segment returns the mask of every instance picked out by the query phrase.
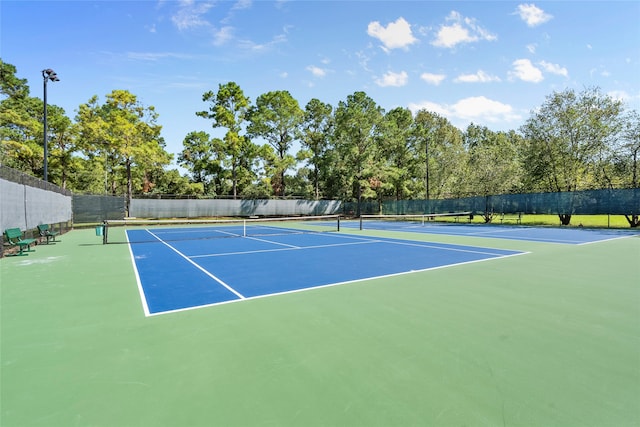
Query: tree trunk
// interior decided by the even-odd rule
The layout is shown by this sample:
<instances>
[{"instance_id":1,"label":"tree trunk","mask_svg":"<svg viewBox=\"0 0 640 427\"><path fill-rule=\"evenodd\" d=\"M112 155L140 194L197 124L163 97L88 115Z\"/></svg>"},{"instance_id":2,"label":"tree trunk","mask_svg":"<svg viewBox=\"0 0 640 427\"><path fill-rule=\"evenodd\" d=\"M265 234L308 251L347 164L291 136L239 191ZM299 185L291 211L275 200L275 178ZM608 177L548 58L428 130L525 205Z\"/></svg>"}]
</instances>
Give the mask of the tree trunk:
<instances>
[{"instance_id":1,"label":"tree trunk","mask_svg":"<svg viewBox=\"0 0 640 427\"><path fill-rule=\"evenodd\" d=\"M425 164L426 168L425 175L425 184L426 196L426 200L430 200L429 181L429 146L428 141L426 141L425 148L425 156L426 160Z\"/></svg>"},{"instance_id":2,"label":"tree trunk","mask_svg":"<svg viewBox=\"0 0 640 427\"><path fill-rule=\"evenodd\" d=\"M570 223L571 218L571 214L559 214L561 225L569 225Z\"/></svg>"},{"instance_id":3,"label":"tree trunk","mask_svg":"<svg viewBox=\"0 0 640 427\"><path fill-rule=\"evenodd\" d=\"M282 174L279 173L274 176L271 184L273 192L276 197L283 197L284 195L284 183L283 179L284 179Z\"/></svg>"},{"instance_id":4,"label":"tree trunk","mask_svg":"<svg viewBox=\"0 0 640 427\"><path fill-rule=\"evenodd\" d=\"M631 228L639 227L640 225L640 215L625 215L625 217L629 223Z\"/></svg>"},{"instance_id":5,"label":"tree trunk","mask_svg":"<svg viewBox=\"0 0 640 427\"><path fill-rule=\"evenodd\" d=\"M360 182L360 176L356 176L357 188L357 209L356 216L359 217L361 216L361 212L362 192L362 188Z\"/></svg>"},{"instance_id":6,"label":"tree trunk","mask_svg":"<svg viewBox=\"0 0 640 427\"><path fill-rule=\"evenodd\" d=\"M315 200L319 200L320 196L319 197L320 192L319 185L319 171L317 166L314 166L314 180L315 196Z\"/></svg>"},{"instance_id":7,"label":"tree trunk","mask_svg":"<svg viewBox=\"0 0 640 427\"><path fill-rule=\"evenodd\" d=\"M483 220L484 218L485 223L489 223L492 221L494 213L492 206L490 209L490 202L489 204L490 196L486 195L485 196L485 211L483 215Z\"/></svg>"},{"instance_id":8,"label":"tree trunk","mask_svg":"<svg viewBox=\"0 0 640 427\"><path fill-rule=\"evenodd\" d=\"M232 187L233 199L235 200L237 197L237 176L235 163L232 167Z\"/></svg>"}]
</instances>

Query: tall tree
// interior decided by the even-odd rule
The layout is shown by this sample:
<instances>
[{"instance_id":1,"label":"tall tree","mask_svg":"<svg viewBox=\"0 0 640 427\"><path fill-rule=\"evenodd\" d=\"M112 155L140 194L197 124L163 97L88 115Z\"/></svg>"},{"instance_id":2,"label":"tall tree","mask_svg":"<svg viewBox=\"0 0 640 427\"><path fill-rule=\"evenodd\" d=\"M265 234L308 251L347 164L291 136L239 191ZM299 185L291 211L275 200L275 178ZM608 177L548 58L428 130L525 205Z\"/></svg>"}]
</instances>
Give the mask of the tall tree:
<instances>
[{"instance_id":1,"label":"tall tree","mask_svg":"<svg viewBox=\"0 0 640 427\"><path fill-rule=\"evenodd\" d=\"M301 143L302 149L298 155L298 160L306 160L308 164L312 169L310 174L314 193L314 197L317 201L321 196L320 181L321 172L326 164L327 158L327 153L330 148L331 134L333 130L332 106L314 98L309 101L305 107L304 117L301 127Z\"/></svg>"},{"instance_id":2,"label":"tall tree","mask_svg":"<svg viewBox=\"0 0 640 427\"><path fill-rule=\"evenodd\" d=\"M414 120L414 129L411 136L417 155L418 167L422 173L424 194L427 199L436 199L444 197L459 196L465 195L463 185L467 171L465 166L467 162L467 154L463 144L462 133L445 118L435 113L425 110L421 110L416 113Z\"/></svg>"},{"instance_id":3,"label":"tall tree","mask_svg":"<svg viewBox=\"0 0 640 427\"><path fill-rule=\"evenodd\" d=\"M248 132L253 137L262 137L275 151L276 156L272 168L274 175L271 180L275 196L285 196L285 173L295 165L295 159L289 151L298 134L298 129L303 120L304 112L299 106L298 101L294 99L288 91L273 91L261 95L257 98L255 107L250 110Z\"/></svg>"},{"instance_id":4,"label":"tall tree","mask_svg":"<svg viewBox=\"0 0 640 427\"><path fill-rule=\"evenodd\" d=\"M218 92L208 91L203 96L203 101L210 103L208 111L201 111L196 113L197 116L213 120L212 128L226 128L227 130L221 141L221 152L223 164L231 170L232 192L234 199L238 196L239 185L244 186L250 184L255 176L252 167L258 155L258 149L247 136L242 134L246 122L250 104L249 98L245 96L241 88L234 81L219 85Z\"/></svg>"},{"instance_id":5,"label":"tall tree","mask_svg":"<svg viewBox=\"0 0 640 427\"><path fill-rule=\"evenodd\" d=\"M626 187L636 188L640 188L640 116L637 111L633 110L624 117L624 122L621 131L620 136L614 149L613 159L614 169L622 185ZM636 212L631 212L625 215L625 216L631 227L640 227L640 215Z\"/></svg>"},{"instance_id":6,"label":"tall tree","mask_svg":"<svg viewBox=\"0 0 640 427\"><path fill-rule=\"evenodd\" d=\"M464 138L469 154L469 187L470 193L483 196L506 193L518 188L521 177L518 153L518 145L519 137L514 133L494 132L483 126L472 124L467 127Z\"/></svg>"},{"instance_id":7,"label":"tall tree","mask_svg":"<svg viewBox=\"0 0 640 427\"><path fill-rule=\"evenodd\" d=\"M623 186L628 186L634 188L640 188L640 116L636 110L629 112L624 118L624 122L621 131L620 136L614 149L614 162L619 165L620 180Z\"/></svg>"},{"instance_id":8,"label":"tall tree","mask_svg":"<svg viewBox=\"0 0 640 427\"><path fill-rule=\"evenodd\" d=\"M414 186L412 186L412 176L416 170L417 157L411 134L413 130L413 117L410 110L398 107L387 112L384 117L382 129L382 140L379 151L381 158L385 163L386 184L393 192L397 201L414 196Z\"/></svg>"},{"instance_id":9,"label":"tall tree","mask_svg":"<svg viewBox=\"0 0 640 427\"><path fill-rule=\"evenodd\" d=\"M335 139L337 155L340 159L347 188L344 189L344 199L354 198L358 201L356 215L361 215L361 205L363 197L375 197L375 193L372 189L372 182L370 178L374 177L380 169L376 161L377 139L380 132L380 127L384 112L365 92L360 91L348 96L346 101L340 101L335 113Z\"/></svg>"},{"instance_id":10,"label":"tall tree","mask_svg":"<svg viewBox=\"0 0 640 427\"><path fill-rule=\"evenodd\" d=\"M94 95L86 103L79 106L75 120L77 128L78 138L77 144L83 154L91 163L87 172L91 171L99 173L102 179L104 194L118 195L116 173L118 164L115 151L110 148L108 141L108 132L103 111L103 107L100 105L98 97Z\"/></svg>"},{"instance_id":11,"label":"tall tree","mask_svg":"<svg viewBox=\"0 0 640 427\"><path fill-rule=\"evenodd\" d=\"M613 138L619 131L622 103L602 94L598 88L590 88L578 93L571 89L554 93L546 98L545 102L525 123L521 128L521 132L528 141L528 149L526 154L525 171L528 181L529 187L554 192L570 192L603 184L594 181L593 166L600 154L613 144ZM562 224L569 225L571 217L571 206L558 213Z\"/></svg>"},{"instance_id":12,"label":"tall tree","mask_svg":"<svg viewBox=\"0 0 640 427\"><path fill-rule=\"evenodd\" d=\"M194 182L201 183L205 194L221 194L222 188L222 182L225 177L225 174L220 156L222 141L218 138L212 138L205 132L199 131L197 132L190 132L185 138L183 142L183 149L178 157L178 163L189 171Z\"/></svg>"},{"instance_id":13,"label":"tall tree","mask_svg":"<svg viewBox=\"0 0 640 427\"><path fill-rule=\"evenodd\" d=\"M40 99L31 97L27 80L18 78L16 67L0 60L0 163L36 176L42 176L43 170L43 126L41 121L43 113L43 103Z\"/></svg>"},{"instance_id":14,"label":"tall tree","mask_svg":"<svg viewBox=\"0 0 640 427\"><path fill-rule=\"evenodd\" d=\"M149 189L148 193L157 194L184 196L194 196L196 197L204 195L204 185L200 182L192 182L187 176L181 176L177 169L167 170L156 170L149 173L151 182L154 184L153 188Z\"/></svg>"},{"instance_id":15,"label":"tall tree","mask_svg":"<svg viewBox=\"0 0 640 427\"><path fill-rule=\"evenodd\" d=\"M78 149L76 142L76 129L69 118L65 114L62 108L55 106L50 106L48 109L48 129L51 134L48 138L49 146L49 171L50 181L55 182L63 188L68 188L69 180L74 174L73 168L75 164L73 160L74 155Z\"/></svg>"},{"instance_id":16,"label":"tall tree","mask_svg":"<svg viewBox=\"0 0 640 427\"><path fill-rule=\"evenodd\" d=\"M78 116L79 120L80 134L85 136L84 147L89 150L102 150L115 166L123 168L126 190L126 208L129 209L133 191L133 181L135 177L141 189L154 169L168 165L172 156L164 150L165 144L160 135L161 127L156 123L158 115L152 106L146 107L139 102L136 96L125 90L115 90L107 95L105 104L101 106L97 104L97 98L93 97L89 102L80 108ZM115 190L115 178L112 186Z\"/></svg>"}]
</instances>

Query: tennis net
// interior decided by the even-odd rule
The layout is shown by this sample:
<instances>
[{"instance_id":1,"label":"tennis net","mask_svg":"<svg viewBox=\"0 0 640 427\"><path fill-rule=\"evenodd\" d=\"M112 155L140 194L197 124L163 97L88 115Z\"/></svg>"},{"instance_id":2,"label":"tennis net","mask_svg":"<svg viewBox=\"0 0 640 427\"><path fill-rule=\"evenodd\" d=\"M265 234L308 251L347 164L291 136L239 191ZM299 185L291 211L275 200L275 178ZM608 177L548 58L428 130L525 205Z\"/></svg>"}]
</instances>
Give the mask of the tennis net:
<instances>
[{"instance_id":1,"label":"tennis net","mask_svg":"<svg viewBox=\"0 0 640 427\"><path fill-rule=\"evenodd\" d=\"M283 218L220 219L216 220L196 219L174 220L154 220L132 219L103 221L102 229L103 243L136 243L225 238L271 236L287 234L334 232L340 230L340 217L336 215L291 217Z\"/></svg>"},{"instance_id":2,"label":"tennis net","mask_svg":"<svg viewBox=\"0 0 640 427\"><path fill-rule=\"evenodd\" d=\"M451 212L449 213L427 214L383 215L364 215L360 216L360 230L369 229L387 229L410 228L418 226L422 226L431 221L447 219L452 219L458 223L461 217L471 218L472 212Z\"/></svg>"}]
</instances>

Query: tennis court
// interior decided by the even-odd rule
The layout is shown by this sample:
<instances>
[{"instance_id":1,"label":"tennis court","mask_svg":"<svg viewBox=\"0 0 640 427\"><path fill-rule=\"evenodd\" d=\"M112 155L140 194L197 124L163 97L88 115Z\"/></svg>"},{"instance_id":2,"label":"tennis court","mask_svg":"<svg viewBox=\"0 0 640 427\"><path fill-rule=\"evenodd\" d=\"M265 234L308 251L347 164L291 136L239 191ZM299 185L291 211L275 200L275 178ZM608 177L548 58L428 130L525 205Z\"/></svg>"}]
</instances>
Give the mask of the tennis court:
<instances>
[{"instance_id":1,"label":"tennis court","mask_svg":"<svg viewBox=\"0 0 640 427\"><path fill-rule=\"evenodd\" d=\"M559 227L541 227L514 225L476 224L432 222L428 220L428 215L408 216L404 219L402 215L391 215L386 218L382 216L372 216L364 221L344 221L343 227L355 229L382 230L404 232L492 238L566 244L586 244L638 235L640 232L632 230L612 229L598 229Z\"/></svg>"},{"instance_id":2,"label":"tennis court","mask_svg":"<svg viewBox=\"0 0 640 427\"><path fill-rule=\"evenodd\" d=\"M374 238L280 227L272 227L268 221L266 226L261 226L254 236L246 236L245 225L225 225L218 227L145 228L126 231L137 275L143 306L147 315L236 301L390 276L522 254L518 251L383 238ZM291 225L297 225L295 219Z\"/></svg>"},{"instance_id":3,"label":"tennis court","mask_svg":"<svg viewBox=\"0 0 640 427\"><path fill-rule=\"evenodd\" d=\"M218 238L183 236L157 223L144 228L112 227L106 246L92 229L73 230L60 236L57 244L39 245L27 256L0 259L1 411L0 425L9 427L126 426L409 426L640 426L640 237L605 239L589 244L561 244L539 240L519 240L474 235L352 229L344 222L339 231L294 233L233 231L245 237ZM215 276L245 298L240 298L209 275ZM149 317L142 307L148 299ZM198 287L217 289L209 294Z\"/></svg>"}]
</instances>

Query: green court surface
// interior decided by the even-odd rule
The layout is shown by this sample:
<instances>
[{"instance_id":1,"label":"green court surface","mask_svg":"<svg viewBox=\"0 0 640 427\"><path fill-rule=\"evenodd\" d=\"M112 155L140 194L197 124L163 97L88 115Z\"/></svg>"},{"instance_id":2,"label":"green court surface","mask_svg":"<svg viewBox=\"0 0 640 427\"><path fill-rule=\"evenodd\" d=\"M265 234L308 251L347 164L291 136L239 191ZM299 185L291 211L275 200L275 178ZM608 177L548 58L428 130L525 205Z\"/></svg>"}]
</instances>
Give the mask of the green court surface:
<instances>
[{"instance_id":1,"label":"green court surface","mask_svg":"<svg viewBox=\"0 0 640 427\"><path fill-rule=\"evenodd\" d=\"M631 237L578 246L472 237L362 231L346 231L350 233L526 251L525 255L365 281L145 318L127 244L102 245L93 230L75 230L61 236L55 245L40 245L29 256L0 259L1 378L1 427L54 426L486 426L640 426L640 237Z\"/></svg>"}]
</instances>

